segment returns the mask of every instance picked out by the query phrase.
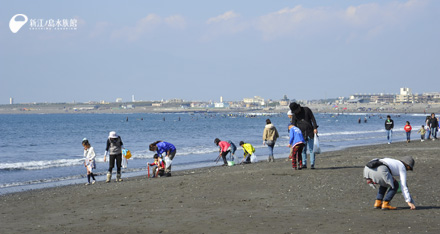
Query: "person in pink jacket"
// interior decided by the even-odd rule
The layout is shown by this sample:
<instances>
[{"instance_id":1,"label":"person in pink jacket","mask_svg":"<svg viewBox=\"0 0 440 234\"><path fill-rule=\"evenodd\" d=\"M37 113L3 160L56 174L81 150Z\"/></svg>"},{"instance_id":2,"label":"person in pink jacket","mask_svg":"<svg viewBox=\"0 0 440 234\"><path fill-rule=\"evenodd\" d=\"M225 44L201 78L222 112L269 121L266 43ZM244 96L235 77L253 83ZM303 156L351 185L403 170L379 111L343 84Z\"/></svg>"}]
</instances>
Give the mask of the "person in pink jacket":
<instances>
[{"instance_id":1,"label":"person in pink jacket","mask_svg":"<svg viewBox=\"0 0 440 234\"><path fill-rule=\"evenodd\" d=\"M221 156L224 162L225 163L221 166L225 166L229 165L227 163L226 156L230 153L231 147L231 146L228 142L224 141L219 140L221 139L216 138L214 141L214 142L218 147L219 145L219 157Z\"/></svg>"}]
</instances>

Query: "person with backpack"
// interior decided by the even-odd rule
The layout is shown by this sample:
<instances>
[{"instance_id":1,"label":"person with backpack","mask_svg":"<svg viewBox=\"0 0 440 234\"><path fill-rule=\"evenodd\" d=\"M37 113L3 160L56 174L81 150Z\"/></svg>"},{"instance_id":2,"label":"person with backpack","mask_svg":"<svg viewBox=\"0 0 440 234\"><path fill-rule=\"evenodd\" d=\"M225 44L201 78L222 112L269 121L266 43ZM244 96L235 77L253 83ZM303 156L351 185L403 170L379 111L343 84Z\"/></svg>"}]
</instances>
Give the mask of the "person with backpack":
<instances>
[{"instance_id":1,"label":"person with backpack","mask_svg":"<svg viewBox=\"0 0 440 234\"><path fill-rule=\"evenodd\" d=\"M176 154L176 147L172 144L167 142L161 141L157 141L149 145L149 150L152 151L156 151L158 155L162 156L163 153L166 153L164 160L165 160L165 176L170 178L171 174L171 167L172 161L174 158Z\"/></svg>"},{"instance_id":2,"label":"person with backpack","mask_svg":"<svg viewBox=\"0 0 440 234\"><path fill-rule=\"evenodd\" d=\"M123 143L120 136L117 135L115 131L111 131L109 134L107 142L106 150L104 156L104 162L106 162L106 156L109 156L109 167L106 181L108 184L111 180L112 175L112 171L115 165L115 160L116 162L117 172L117 176L116 181L118 182L123 181L121 178L121 173L122 155Z\"/></svg>"},{"instance_id":3,"label":"person with backpack","mask_svg":"<svg viewBox=\"0 0 440 234\"><path fill-rule=\"evenodd\" d=\"M276 161L274 159L273 151L276 141L279 137L278 131L277 131L276 127L272 124L270 119L267 119L266 121L266 125L264 129L263 136L263 145L267 145L269 149L269 156L267 160L268 162L272 162Z\"/></svg>"},{"instance_id":4,"label":"person with backpack","mask_svg":"<svg viewBox=\"0 0 440 234\"><path fill-rule=\"evenodd\" d=\"M390 203L399 188L399 182L394 177L398 176L400 180L400 185L404 198L411 210L416 209L414 202L409 192L407 184L407 170L413 170L415 162L411 156L404 156L401 160L391 159L392 158L375 159L371 160L364 168L364 177L368 183L374 187L377 183L379 188L374 205L374 209L393 210L398 208L390 205Z\"/></svg>"}]
</instances>

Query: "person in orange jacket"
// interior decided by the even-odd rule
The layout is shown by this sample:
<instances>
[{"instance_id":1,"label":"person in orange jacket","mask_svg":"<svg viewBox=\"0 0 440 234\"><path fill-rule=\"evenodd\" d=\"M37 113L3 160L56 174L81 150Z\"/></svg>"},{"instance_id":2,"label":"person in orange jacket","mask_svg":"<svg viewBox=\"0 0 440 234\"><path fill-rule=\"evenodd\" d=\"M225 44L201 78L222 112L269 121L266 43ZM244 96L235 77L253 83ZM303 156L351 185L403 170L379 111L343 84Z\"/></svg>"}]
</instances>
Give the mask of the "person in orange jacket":
<instances>
[{"instance_id":1,"label":"person in orange jacket","mask_svg":"<svg viewBox=\"0 0 440 234\"><path fill-rule=\"evenodd\" d=\"M406 121L406 126L405 124L404 129L406 133L407 139L407 143L411 142L410 141L410 137L412 128L409 121Z\"/></svg>"}]
</instances>

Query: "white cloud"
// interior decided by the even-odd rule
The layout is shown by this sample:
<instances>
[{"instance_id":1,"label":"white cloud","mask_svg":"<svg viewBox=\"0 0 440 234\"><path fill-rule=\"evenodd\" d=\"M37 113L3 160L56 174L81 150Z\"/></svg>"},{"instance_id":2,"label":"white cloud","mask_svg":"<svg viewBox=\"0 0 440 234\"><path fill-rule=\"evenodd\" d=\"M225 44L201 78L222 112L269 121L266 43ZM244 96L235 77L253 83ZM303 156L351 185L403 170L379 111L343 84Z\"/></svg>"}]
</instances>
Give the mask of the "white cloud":
<instances>
[{"instance_id":1,"label":"white cloud","mask_svg":"<svg viewBox=\"0 0 440 234\"><path fill-rule=\"evenodd\" d=\"M255 23L255 29L261 32L264 39L269 40L284 36L292 36L299 37L324 34L329 35L333 34L336 38L341 36L337 33L345 33L345 37L353 39L357 37L373 38L390 29L399 27L409 21L415 16L421 15L419 10L424 8L427 4L429 0L409 0L405 3L395 1L385 4L372 3L355 6L350 6L345 9L327 8L322 7L310 8L306 8L299 5L292 8L286 8L259 17Z\"/></svg>"},{"instance_id":2,"label":"white cloud","mask_svg":"<svg viewBox=\"0 0 440 234\"><path fill-rule=\"evenodd\" d=\"M210 18L205 22L208 24L217 23L230 20L241 16L233 11L228 11L221 15L214 17Z\"/></svg>"},{"instance_id":3,"label":"white cloud","mask_svg":"<svg viewBox=\"0 0 440 234\"><path fill-rule=\"evenodd\" d=\"M180 15L174 15L166 18L165 19L166 24L170 27L182 30L186 28L186 22L184 18Z\"/></svg>"}]
</instances>

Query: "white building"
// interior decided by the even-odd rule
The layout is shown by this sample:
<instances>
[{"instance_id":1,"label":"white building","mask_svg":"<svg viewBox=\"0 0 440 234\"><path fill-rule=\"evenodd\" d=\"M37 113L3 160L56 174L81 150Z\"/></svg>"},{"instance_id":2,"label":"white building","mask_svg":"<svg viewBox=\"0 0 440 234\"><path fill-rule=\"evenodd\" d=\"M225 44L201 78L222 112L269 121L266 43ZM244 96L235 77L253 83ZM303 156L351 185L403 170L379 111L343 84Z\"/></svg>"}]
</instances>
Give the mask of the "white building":
<instances>
[{"instance_id":1,"label":"white building","mask_svg":"<svg viewBox=\"0 0 440 234\"><path fill-rule=\"evenodd\" d=\"M116 101L116 103L122 103L123 99L121 98L117 98Z\"/></svg>"},{"instance_id":2,"label":"white building","mask_svg":"<svg viewBox=\"0 0 440 234\"><path fill-rule=\"evenodd\" d=\"M14 100L11 96L10 100L10 104L13 105L14 104Z\"/></svg>"}]
</instances>

